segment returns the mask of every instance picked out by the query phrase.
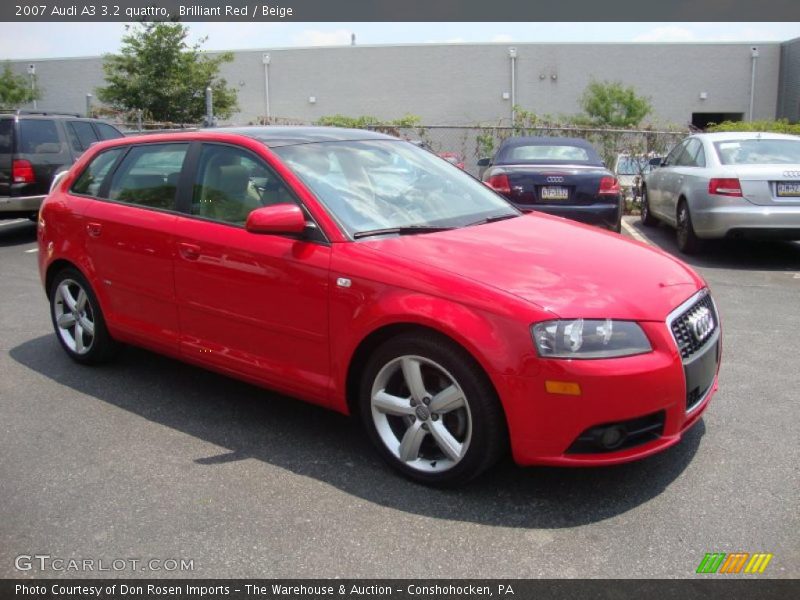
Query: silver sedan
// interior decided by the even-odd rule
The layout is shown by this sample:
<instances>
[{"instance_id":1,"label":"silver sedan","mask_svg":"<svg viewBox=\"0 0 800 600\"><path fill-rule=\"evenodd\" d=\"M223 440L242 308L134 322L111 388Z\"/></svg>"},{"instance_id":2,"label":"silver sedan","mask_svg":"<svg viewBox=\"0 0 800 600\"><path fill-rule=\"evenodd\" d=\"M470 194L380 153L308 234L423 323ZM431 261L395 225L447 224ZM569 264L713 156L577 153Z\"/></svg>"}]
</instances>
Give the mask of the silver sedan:
<instances>
[{"instance_id":1,"label":"silver sedan","mask_svg":"<svg viewBox=\"0 0 800 600\"><path fill-rule=\"evenodd\" d=\"M692 135L677 145L654 171L645 176L641 217L643 225L650 226L662 221L676 228L679 249L687 255L699 251L703 240L730 237L752 237L800 240L800 137L782 134L748 132L744 133L709 133Z\"/></svg>"}]
</instances>

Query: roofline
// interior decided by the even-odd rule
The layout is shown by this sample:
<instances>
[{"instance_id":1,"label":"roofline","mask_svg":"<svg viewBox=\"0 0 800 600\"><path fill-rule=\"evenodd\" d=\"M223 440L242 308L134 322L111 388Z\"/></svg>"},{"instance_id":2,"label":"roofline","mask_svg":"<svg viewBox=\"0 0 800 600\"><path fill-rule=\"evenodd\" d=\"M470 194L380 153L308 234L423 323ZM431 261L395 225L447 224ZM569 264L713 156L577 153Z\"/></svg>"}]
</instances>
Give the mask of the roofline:
<instances>
[{"instance_id":1,"label":"roofline","mask_svg":"<svg viewBox=\"0 0 800 600\"><path fill-rule=\"evenodd\" d=\"M347 44L312 46L291 46L202 50L208 54L237 53L251 53L282 51L342 50L356 50L360 48L378 49L382 48L437 47L460 47L467 46L488 47L565 46L661 46L670 47L693 46L749 46L755 44L766 46L782 46L800 39L799 37L781 41L770 40L726 41L617 41L587 42L535 42L519 41L497 42L442 42L420 43L362 44L353 45ZM101 59L116 52L109 52L99 55L44 57L6 58L0 57L0 61L13 63L45 61L88 60Z\"/></svg>"}]
</instances>

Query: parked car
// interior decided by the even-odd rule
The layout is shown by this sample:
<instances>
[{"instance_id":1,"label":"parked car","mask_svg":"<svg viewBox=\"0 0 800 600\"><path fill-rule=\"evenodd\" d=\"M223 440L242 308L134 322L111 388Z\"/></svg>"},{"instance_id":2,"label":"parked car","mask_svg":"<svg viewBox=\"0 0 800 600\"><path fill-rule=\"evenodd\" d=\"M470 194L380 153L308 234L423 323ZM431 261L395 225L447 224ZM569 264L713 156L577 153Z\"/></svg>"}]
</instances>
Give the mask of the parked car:
<instances>
[{"instance_id":1,"label":"parked car","mask_svg":"<svg viewBox=\"0 0 800 600\"><path fill-rule=\"evenodd\" d=\"M97 119L82 118L76 114L68 114L16 110L0 113L0 219L27 217L34 220L43 199L48 192L55 175L69 166L94 142L122 137L122 133L112 126Z\"/></svg>"},{"instance_id":2,"label":"parked car","mask_svg":"<svg viewBox=\"0 0 800 600\"><path fill-rule=\"evenodd\" d=\"M77 363L99 363L112 357L120 342L136 345L359 417L382 458L406 476L428 484L453 485L465 482L491 466L509 447L517 463L574 466L610 465L642 458L670 447L700 418L717 386L720 345L720 319L705 283L691 268L660 251L614 235L540 213L526 215L479 181L414 145L375 132L326 128L254 127L135 137L101 143L89 149L44 201L38 226L39 266L58 342Z\"/></svg>"},{"instance_id":3,"label":"parked car","mask_svg":"<svg viewBox=\"0 0 800 600\"><path fill-rule=\"evenodd\" d=\"M662 221L676 228L678 248L687 255L701 250L703 240L731 237L745 237L800 240L800 137L783 134L745 132L741 133L708 133L689 136L673 149L656 170L645 177L641 217L643 225L652 226Z\"/></svg>"},{"instance_id":4,"label":"parked car","mask_svg":"<svg viewBox=\"0 0 800 600\"><path fill-rule=\"evenodd\" d=\"M641 185L643 178L652 168L650 161L651 157L643 155L634 155L623 153L619 153L615 161L614 173L619 183L623 195L630 198L635 201L641 196Z\"/></svg>"},{"instance_id":5,"label":"parked car","mask_svg":"<svg viewBox=\"0 0 800 600\"><path fill-rule=\"evenodd\" d=\"M504 141L493 158L482 158L477 165L488 168L482 174L483 181L508 199L519 209L527 212L533 210L564 217L607 228L616 232L621 231L622 201L619 183L615 175L605 167L603 161L589 143L581 139L554 137L514 137Z\"/></svg>"},{"instance_id":6,"label":"parked car","mask_svg":"<svg viewBox=\"0 0 800 600\"><path fill-rule=\"evenodd\" d=\"M463 170L465 167L465 161L464 156L459 153L455 152L451 152L442 152L438 154L439 157L454 165Z\"/></svg>"}]
</instances>

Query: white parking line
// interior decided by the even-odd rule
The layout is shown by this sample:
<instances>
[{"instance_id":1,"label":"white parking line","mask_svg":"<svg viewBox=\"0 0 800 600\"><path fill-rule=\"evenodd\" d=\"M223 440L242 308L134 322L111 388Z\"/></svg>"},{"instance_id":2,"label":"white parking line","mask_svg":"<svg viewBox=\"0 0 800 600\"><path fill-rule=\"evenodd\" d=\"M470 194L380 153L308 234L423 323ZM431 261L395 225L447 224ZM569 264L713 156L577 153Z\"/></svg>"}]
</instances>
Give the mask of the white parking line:
<instances>
[{"instance_id":1,"label":"white parking line","mask_svg":"<svg viewBox=\"0 0 800 600\"><path fill-rule=\"evenodd\" d=\"M26 250L23 252L28 253L34 253L38 252L38 248L31 248L33 249Z\"/></svg>"},{"instance_id":2,"label":"white parking line","mask_svg":"<svg viewBox=\"0 0 800 600\"><path fill-rule=\"evenodd\" d=\"M17 219L13 220L5 221L0 222L0 227L10 225L17 224L26 221L26 219Z\"/></svg>"},{"instance_id":3,"label":"white parking line","mask_svg":"<svg viewBox=\"0 0 800 600\"><path fill-rule=\"evenodd\" d=\"M627 222L624 219L621 224L625 231L631 235L634 239L640 242L650 245L655 245L653 242L643 235Z\"/></svg>"}]
</instances>

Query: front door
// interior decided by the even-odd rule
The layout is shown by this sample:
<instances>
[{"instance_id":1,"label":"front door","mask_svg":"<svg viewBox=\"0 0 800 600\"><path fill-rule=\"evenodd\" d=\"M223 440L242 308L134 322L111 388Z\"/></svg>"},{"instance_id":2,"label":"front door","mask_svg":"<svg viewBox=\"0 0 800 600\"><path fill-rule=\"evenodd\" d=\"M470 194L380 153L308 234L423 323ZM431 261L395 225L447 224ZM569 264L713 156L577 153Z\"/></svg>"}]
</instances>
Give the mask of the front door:
<instances>
[{"instance_id":1,"label":"front door","mask_svg":"<svg viewBox=\"0 0 800 600\"><path fill-rule=\"evenodd\" d=\"M175 288L179 309L182 354L189 360L215 366L319 403L326 403L329 378L328 317L328 275L331 251L326 241L249 233L244 227L247 216L253 209L273 203L296 202L295 197L262 158L245 149L229 145L204 143L197 157L190 206L182 207L187 214L176 220Z\"/></svg>"}]
</instances>

